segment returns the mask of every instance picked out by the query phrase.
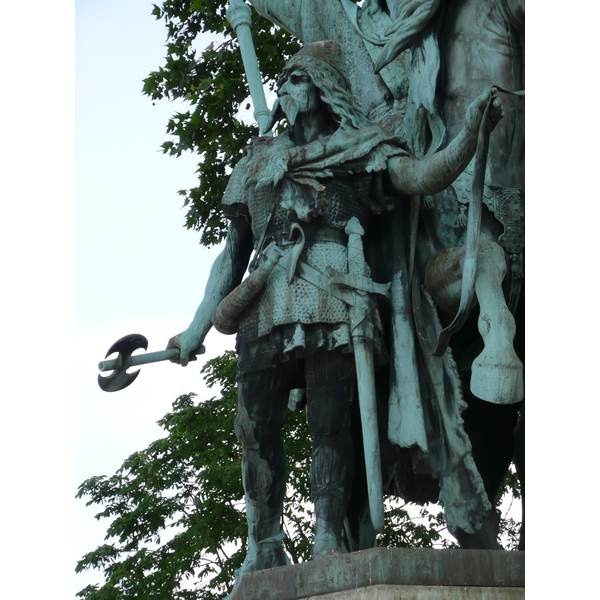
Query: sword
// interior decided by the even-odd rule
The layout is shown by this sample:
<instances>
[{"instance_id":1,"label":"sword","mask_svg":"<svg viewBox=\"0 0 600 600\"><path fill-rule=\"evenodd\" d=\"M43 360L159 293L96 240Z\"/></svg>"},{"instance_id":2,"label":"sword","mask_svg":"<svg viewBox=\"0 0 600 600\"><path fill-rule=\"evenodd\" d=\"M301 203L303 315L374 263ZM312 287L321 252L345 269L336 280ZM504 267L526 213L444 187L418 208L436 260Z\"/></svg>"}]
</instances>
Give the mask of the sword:
<instances>
[{"instance_id":1,"label":"sword","mask_svg":"<svg viewBox=\"0 0 600 600\"><path fill-rule=\"evenodd\" d=\"M357 218L353 217L348 222L344 232L348 235L348 274L342 274L329 268L326 276L298 259L300 252L287 252L279 261L278 266L286 269L289 283L295 274L348 304L350 327L354 349L366 471L370 515L376 533L382 533L384 522L383 493L375 384L373 351L374 325L368 318L374 305L371 295L376 293L390 300L390 284L377 284L368 277L362 238L364 231ZM296 242L300 249L304 246L304 236L302 234ZM295 229L303 230L296 223L292 230L292 239Z\"/></svg>"},{"instance_id":2,"label":"sword","mask_svg":"<svg viewBox=\"0 0 600 600\"><path fill-rule=\"evenodd\" d=\"M366 264L362 239L364 232L357 217L352 217L344 230L348 236L348 274L343 285L354 289L354 304L349 306L349 317L355 357L359 402L363 437L370 515L375 531L381 534L384 523L383 492L377 413L373 352L374 326L372 322L367 318L372 309L372 300L362 284L366 276ZM338 278L338 286L342 283Z\"/></svg>"}]
</instances>

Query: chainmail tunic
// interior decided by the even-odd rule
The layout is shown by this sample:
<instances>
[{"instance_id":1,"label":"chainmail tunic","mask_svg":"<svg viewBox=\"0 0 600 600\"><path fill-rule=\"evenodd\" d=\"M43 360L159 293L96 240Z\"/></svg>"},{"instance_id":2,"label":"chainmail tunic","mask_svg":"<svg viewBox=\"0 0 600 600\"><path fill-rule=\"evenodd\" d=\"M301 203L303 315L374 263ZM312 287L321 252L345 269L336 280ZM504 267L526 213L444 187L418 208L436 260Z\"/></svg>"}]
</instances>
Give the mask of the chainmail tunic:
<instances>
[{"instance_id":1,"label":"chainmail tunic","mask_svg":"<svg viewBox=\"0 0 600 600\"><path fill-rule=\"evenodd\" d=\"M323 274L329 266L342 273L348 273L347 237L343 230L351 217L356 216L366 230L372 213L381 213L385 208L370 197L372 175L367 173L322 179L325 190L317 204L311 207L313 215L308 222L300 221L293 208L281 206L281 184L275 188L271 185L256 190L254 185L244 185L246 157L233 170L223 200L225 213L227 217L243 216L249 219L256 249L267 227L263 249L273 240L280 248L288 236L292 222L300 223L305 233L306 241L300 259ZM298 357L307 355L322 347L329 350L340 347L352 352L348 318L348 308L345 303L297 276L288 285L286 271L277 265L254 302L241 316L236 343L240 359L237 374L272 366L276 360L287 360L286 353L294 351ZM260 338L261 344L253 343ZM284 181L284 185L295 185Z\"/></svg>"}]
</instances>

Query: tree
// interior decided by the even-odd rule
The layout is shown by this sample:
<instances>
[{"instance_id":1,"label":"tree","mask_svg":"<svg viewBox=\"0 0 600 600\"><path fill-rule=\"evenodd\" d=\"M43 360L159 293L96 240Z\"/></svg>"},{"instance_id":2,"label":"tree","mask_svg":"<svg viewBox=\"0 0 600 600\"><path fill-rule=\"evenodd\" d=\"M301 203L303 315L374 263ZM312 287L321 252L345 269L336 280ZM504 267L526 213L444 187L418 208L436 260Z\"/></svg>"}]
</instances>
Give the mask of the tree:
<instances>
[{"instance_id":1,"label":"tree","mask_svg":"<svg viewBox=\"0 0 600 600\"><path fill-rule=\"evenodd\" d=\"M199 155L198 186L180 193L187 208L186 226L201 233L200 242L207 246L217 243L226 236L227 223L222 214L220 203L227 181L227 175L241 156L242 151L252 137L258 135L258 126L249 126L236 119L239 108L249 97L237 38L225 17L228 2L224 0L165 0L161 6L154 5L152 13L156 18L164 20L168 31L166 63L144 80L143 92L153 100L178 98L186 100L191 108L183 113L177 113L168 121L167 132L175 138L162 144L163 152L176 157L186 150ZM254 11L252 27L258 61L265 84L273 89L278 75L289 57L299 49L299 44L289 33L274 27ZM200 33L216 34L222 41L218 44L212 43L199 55L194 46Z\"/></svg>"},{"instance_id":2,"label":"tree","mask_svg":"<svg viewBox=\"0 0 600 600\"><path fill-rule=\"evenodd\" d=\"M235 372L237 361L231 352L207 363L203 369L208 385L220 387L219 396L198 404L191 393L180 396L159 423L167 435L126 459L115 475L91 477L80 485L77 496L103 508L95 517L109 521L105 544L85 555L77 564L76 572L92 568L104 572L105 584L87 587L77 595L88 600L110 600L140 598L160 598L182 600L223 598L232 588L235 569L242 565L247 537L241 477L241 452L233 429L236 407ZM186 225L200 233L200 242L207 247L222 240L228 228L219 206L229 173L252 136L258 135L258 127L243 124L234 117L248 96L237 40L225 18L226 0L165 0L161 6L154 6L152 14L167 24L166 63L144 80L143 92L153 100L181 98L189 102L189 111L174 114L166 127L171 139L162 145L164 153L177 156L186 151L199 153L198 186L180 193L187 208ZM290 413L282 433L288 457L288 488L284 506L285 548L294 563L309 559L312 546L312 518L308 470L311 440L304 413ZM387 501L386 529L380 539L382 545L430 547L453 544L442 536L445 524L441 507L413 509L399 501ZM287 58L299 48L298 42L254 13L253 32L260 67L266 84L272 87ZM222 38L199 54L194 45L202 32L209 32ZM518 494L516 480L507 479L505 490ZM503 527L514 536L515 524L505 521Z\"/></svg>"}]
</instances>

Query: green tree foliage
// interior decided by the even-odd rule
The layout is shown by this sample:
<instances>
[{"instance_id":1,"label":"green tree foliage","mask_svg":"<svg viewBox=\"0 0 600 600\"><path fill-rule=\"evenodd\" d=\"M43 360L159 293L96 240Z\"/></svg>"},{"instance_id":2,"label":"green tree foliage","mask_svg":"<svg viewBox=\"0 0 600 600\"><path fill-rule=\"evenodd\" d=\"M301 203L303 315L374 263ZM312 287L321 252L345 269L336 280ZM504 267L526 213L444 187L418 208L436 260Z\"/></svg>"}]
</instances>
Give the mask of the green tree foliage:
<instances>
[{"instance_id":1,"label":"green tree foliage","mask_svg":"<svg viewBox=\"0 0 600 600\"><path fill-rule=\"evenodd\" d=\"M183 98L191 107L185 112L177 113L168 121L167 132L172 139L162 145L163 152L176 157L184 151L194 151L199 156L198 187L180 191L187 209L186 226L201 233L200 242L207 246L217 243L226 236L227 226L220 205L228 175L252 137L258 135L258 127L246 125L235 118L241 105L247 100L249 94L237 39L225 16L228 1L224 0L167 0L160 6L154 5L152 13L157 19L164 20L168 32L165 64L144 80L143 92L153 100ZM299 44L290 34L273 26L253 10L252 31L263 81L272 88L287 59L299 49ZM197 47L201 43L200 34L208 34L216 39L200 52Z\"/></svg>"},{"instance_id":2,"label":"green tree foliage","mask_svg":"<svg viewBox=\"0 0 600 600\"><path fill-rule=\"evenodd\" d=\"M506 550L518 550L521 528L521 521L517 521L508 515L510 511L513 502L521 502L521 489L517 474L513 464L509 470L504 479L503 483L497 493L496 498L496 506L507 505L500 519L499 532L501 543Z\"/></svg>"},{"instance_id":3,"label":"green tree foliage","mask_svg":"<svg viewBox=\"0 0 600 600\"><path fill-rule=\"evenodd\" d=\"M80 485L77 496L89 498L88 504L102 505L103 509L95 518L109 520L105 544L85 555L77 565L76 572L91 568L103 570L106 582L102 587L89 586L79 593L80 597L91 599L144 598L219 598L243 559L242 549L247 531L242 507L241 457L233 426L237 401L235 385L236 358L230 352L217 359L207 362L203 369L208 384L221 386L221 395L203 403L195 403L193 394L181 395L173 404L173 409L158 422L167 434L147 448L130 456L112 477L92 477ZM211 582L195 592L186 589L186 581L198 577Z\"/></svg>"}]
</instances>

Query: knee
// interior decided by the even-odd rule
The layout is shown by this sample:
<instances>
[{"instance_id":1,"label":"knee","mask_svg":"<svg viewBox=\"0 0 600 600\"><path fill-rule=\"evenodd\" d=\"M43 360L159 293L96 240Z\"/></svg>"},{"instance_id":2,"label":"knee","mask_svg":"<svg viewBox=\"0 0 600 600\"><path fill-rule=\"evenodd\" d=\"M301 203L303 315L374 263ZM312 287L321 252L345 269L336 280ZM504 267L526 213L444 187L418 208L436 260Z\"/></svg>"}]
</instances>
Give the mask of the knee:
<instances>
[{"instance_id":1,"label":"knee","mask_svg":"<svg viewBox=\"0 0 600 600\"><path fill-rule=\"evenodd\" d=\"M244 452L261 450L265 451L280 439L278 423L252 418L244 407L238 407L238 411L234 425L234 430Z\"/></svg>"},{"instance_id":2,"label":"knee","mask_svg":"<svg viewBox=\"0 0 600 600\"><path fill-rule=\"evenodd\" d=\"M238 407L238 411L234 423L234 430L238 440L244 449L254 446L258 447L258 442L255 435L253 424L248 414L247 410L243 407Z\"/></svg>"},{"instance_id":3,"label":"knee","mask_svg":"<svg viewBox=\"0 0 600 600\"><path fill-rule=\"evenodd\" d=\"M337 384L334 389L330 387L322 388L317 391L309 389L307 409L307 419L311 432L315 437L326 436L334 436L349 428L351 420L352 383L349 379L344 385Z\"/></svg>"},{"instance_id":4,"label":"knee","mask_svg":"<svg viewBox=\"0 0 600 600\"><path fill-rule=\"evenodd\" d=\"M284 388L280 389L269 389L273 387L270 381L275 374L268 372L261 372L242 378L238 383L238 408L234 426L235 433L244 450L255 449L266 447L279 439L280 431L286 417L288 391Z\"/></svg>"}]
</instances>

